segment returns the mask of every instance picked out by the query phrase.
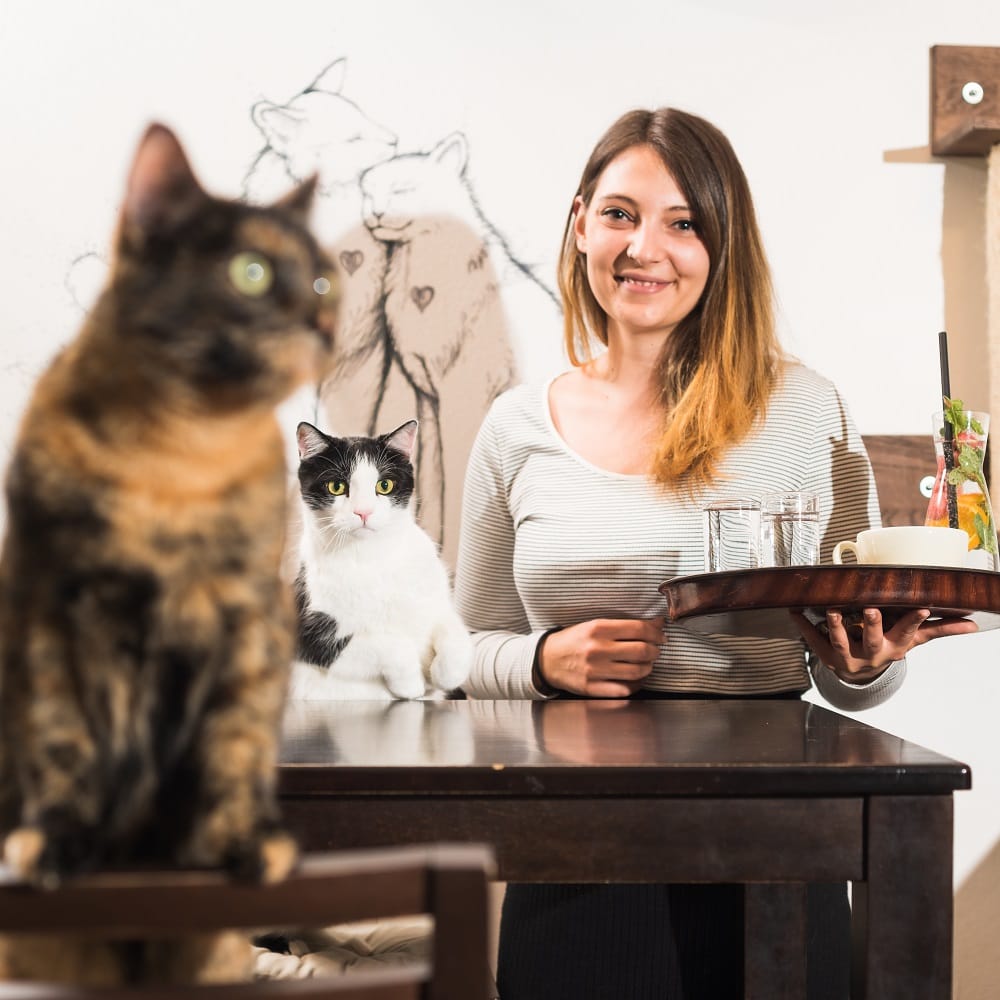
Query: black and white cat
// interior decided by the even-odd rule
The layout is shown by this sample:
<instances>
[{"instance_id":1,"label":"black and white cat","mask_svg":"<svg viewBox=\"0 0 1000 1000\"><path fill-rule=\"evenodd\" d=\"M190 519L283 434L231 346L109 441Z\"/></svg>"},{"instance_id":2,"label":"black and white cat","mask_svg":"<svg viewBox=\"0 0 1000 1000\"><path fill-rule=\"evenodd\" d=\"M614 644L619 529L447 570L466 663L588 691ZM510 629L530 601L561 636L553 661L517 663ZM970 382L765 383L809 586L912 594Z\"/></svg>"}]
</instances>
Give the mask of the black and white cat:
<instances>
[{"instance_id":1,"label":"black and white cat","mask_svg":"<svg viewBox=\"0 0 1000 1000\"><path fill-rule=\"evenodd\" d=\"M303 509L301 567L296 584L299 625L298 651L290 691L292 700L381 700L421 698L456 689L467 679L473 656L471 639L453 604L447 571L431 538L414 520L414 474L412 459L418 423L412 419L391 432L377 437L331 437L306 422L298 424L299 480Z\"/></svg>"}]
</instances>

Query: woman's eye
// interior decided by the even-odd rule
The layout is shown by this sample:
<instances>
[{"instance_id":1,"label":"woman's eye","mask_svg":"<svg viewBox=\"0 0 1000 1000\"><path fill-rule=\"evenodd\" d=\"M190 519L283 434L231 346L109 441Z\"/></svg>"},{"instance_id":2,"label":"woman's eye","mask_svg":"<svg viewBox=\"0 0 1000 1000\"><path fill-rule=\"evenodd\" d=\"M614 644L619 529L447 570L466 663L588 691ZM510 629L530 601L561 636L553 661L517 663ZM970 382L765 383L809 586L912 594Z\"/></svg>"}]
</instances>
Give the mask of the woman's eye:
<instances>
[{"instance_id":1,"label":"woman's eye","mask_svg":"<svg viewBox=\"0 0 1000 1000\"><path fill-rule=\"evenodd\" d=\"M327 488L329 493L335 496L342 496L346 491L346 483L343 481L329 481L327 484Z\"/></svg>"},{"instance_id":2,"label":"woman's eye","mask_svg":"<svg viewBox=\"0 0 1000 1000\"><path fill-rule=\"evenodd\" d=\"M693 220L691 219L682 219L675 222L675 227L684 232L696 232L697 229Z\"/></svg>"},{"instance_id":3,"label":"woman's eye","mask_svg":"<svg viewBox=\"0 0 1000 1000\"><path fill-rule=\"evenodd\" d=\"M382 479L376 483L376 492L381 495L386 495L392 492L394 488L394 481L390 479Z\"/></svg>"},{"instance_id":4,"label":"woman's eye","mask_svg":"<svg viewBox=\"0 0 1000 1000\"><path fill-rule=\"evenodd\" d=\"M228 272L231 283L242 294L252 298L260 297L267 293L273 285L274 277L273 266L266 256L256 251L246 251L237 254L231 259Z\"/></svg>"},{"instance_id":5,"label":"woman's eye","mask_svg":"<svg viewBox=\"0 0 1000 1000\"><path fill-rule=\"evenodd\" d=\"M611 221L619 222L620 221L632 221L632 217L626 212L619 208L607 208L602 212L602 216Z\"/></svg>"}]
</instances>

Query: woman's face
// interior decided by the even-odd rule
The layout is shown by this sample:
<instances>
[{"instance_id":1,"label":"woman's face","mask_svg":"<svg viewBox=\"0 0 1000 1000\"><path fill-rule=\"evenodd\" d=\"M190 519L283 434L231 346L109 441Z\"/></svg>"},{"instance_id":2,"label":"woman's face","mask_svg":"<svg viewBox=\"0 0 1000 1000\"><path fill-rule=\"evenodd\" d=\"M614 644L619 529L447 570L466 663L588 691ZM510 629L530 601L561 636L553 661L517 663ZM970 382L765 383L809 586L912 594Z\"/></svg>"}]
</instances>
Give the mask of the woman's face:
<instances>
[{"instance_id":1,"label":"woman's face","mask_svg":"<svg viewBox=\"0 0 1000 1000\"><path fill-rule=\"evenodd\" d=\"M587 282L608 318L608 336L669 332L695 308L706 285L710 267L709 255L695 228L692 212L675 180L653 148L638 145L622 152L608 164L599 178L589 205L577 198L575 229L577 250L586 255Z\"/></svg>"}]
</instances>

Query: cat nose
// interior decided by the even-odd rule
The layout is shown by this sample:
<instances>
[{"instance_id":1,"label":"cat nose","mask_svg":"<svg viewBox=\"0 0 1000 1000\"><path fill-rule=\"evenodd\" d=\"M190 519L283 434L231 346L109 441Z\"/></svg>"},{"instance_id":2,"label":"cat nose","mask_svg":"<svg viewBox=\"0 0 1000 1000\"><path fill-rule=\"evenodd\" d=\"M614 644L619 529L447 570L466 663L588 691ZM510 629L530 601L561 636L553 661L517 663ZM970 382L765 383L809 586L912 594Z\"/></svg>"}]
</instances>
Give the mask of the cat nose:
<instances>
[{"instance_id":1,"label":"cat nose","mask_svg":"<svg viewBox=\"0 0 1000 1000\"><path fill-rule=\"evenodd\" d=\"M356 509L352 512L361 519L362 524L366 524L373 511L371 508L365 509Z\"/></svg>"}]
</instances>

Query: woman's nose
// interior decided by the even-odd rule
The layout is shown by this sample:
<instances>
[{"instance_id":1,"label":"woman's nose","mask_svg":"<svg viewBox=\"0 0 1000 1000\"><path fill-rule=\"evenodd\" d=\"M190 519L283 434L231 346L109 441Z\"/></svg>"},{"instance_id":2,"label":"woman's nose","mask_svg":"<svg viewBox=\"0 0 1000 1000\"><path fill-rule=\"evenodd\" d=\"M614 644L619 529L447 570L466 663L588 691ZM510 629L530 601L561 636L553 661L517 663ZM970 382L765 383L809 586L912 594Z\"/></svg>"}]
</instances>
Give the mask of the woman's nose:
<instances>
[{"instance_id":1,"label":"woman's nose","mask_svg":"<svg viewBox=\"0 0 1000 1000\"><path fill-rule=\"evenodd\" d=\"M627 250L628 256L632 259L643 264L653 263L662 260L665 253L662 242L653 227L640 226L635 232Z\"/></svg>"}]
</instances>

